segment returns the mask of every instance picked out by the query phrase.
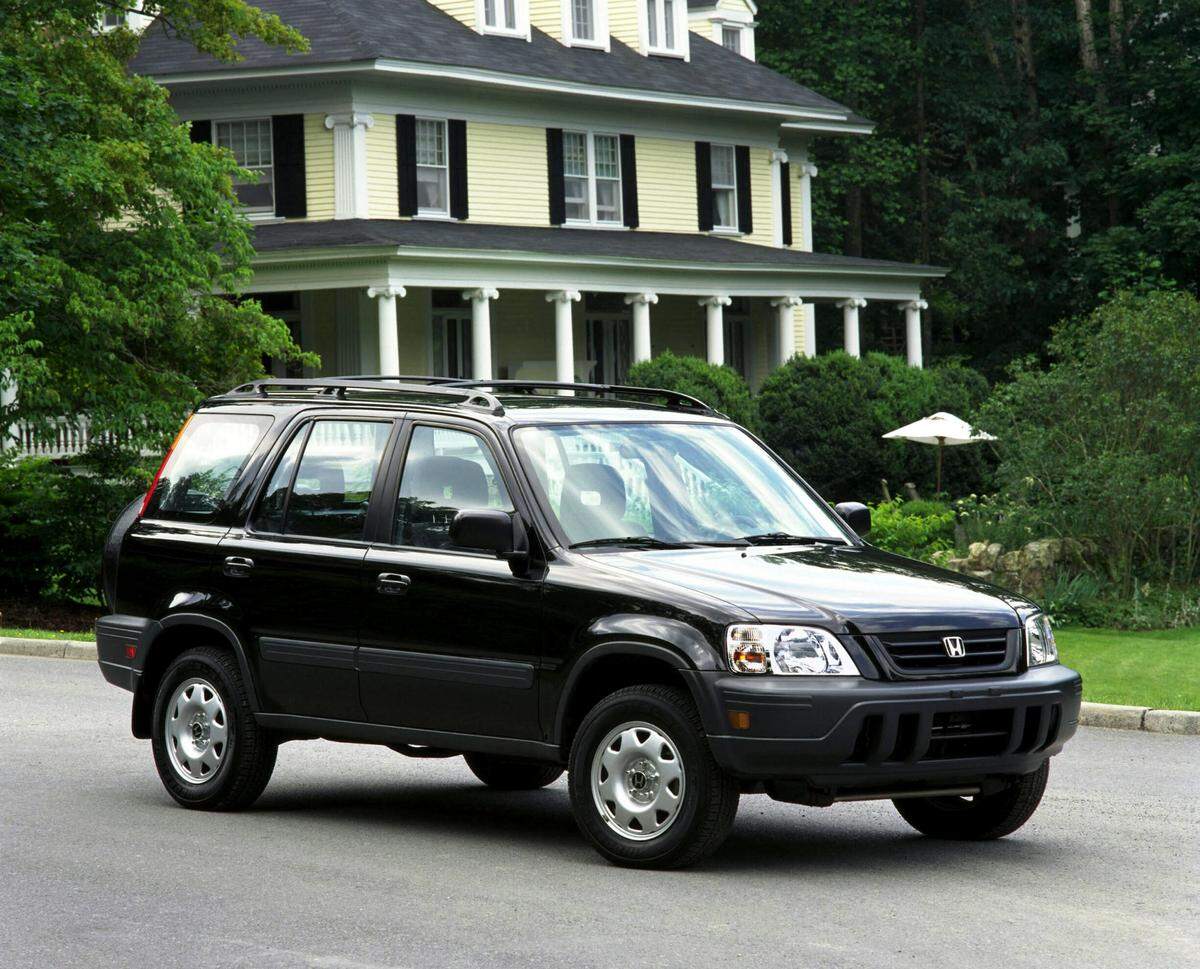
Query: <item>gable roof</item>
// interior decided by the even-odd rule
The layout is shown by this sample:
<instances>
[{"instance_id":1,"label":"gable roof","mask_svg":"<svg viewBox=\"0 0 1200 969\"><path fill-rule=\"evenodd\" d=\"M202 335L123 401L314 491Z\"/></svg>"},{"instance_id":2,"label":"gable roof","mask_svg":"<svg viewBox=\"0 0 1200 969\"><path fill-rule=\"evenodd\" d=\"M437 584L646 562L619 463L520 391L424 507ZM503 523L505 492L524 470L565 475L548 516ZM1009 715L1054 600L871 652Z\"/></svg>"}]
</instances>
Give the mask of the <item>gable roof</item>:
<instances>
[{"instance_id":1,"label":"gable roof","mask_svg":"<svg viewBox=\"0 0 1200 969\"><path fill-rule=\"evenodd\" d=\"M148 27L130 69L168 84L176 77L258 70L292 70L339 65L373 67L375 61L457 67L514 76L718 100L775 105L838 122L848 118L851 110L693 32L690 36L690 61L668 57L644 56L614 38L609 52L565 46L535 28L529 40L480 34L425 0L257 0L256 6L276 14L310 40L310 52L294 55L250 37L237 45L243 60L227 64L197 51L159 20Z\"/></svg>"}]
</instances>

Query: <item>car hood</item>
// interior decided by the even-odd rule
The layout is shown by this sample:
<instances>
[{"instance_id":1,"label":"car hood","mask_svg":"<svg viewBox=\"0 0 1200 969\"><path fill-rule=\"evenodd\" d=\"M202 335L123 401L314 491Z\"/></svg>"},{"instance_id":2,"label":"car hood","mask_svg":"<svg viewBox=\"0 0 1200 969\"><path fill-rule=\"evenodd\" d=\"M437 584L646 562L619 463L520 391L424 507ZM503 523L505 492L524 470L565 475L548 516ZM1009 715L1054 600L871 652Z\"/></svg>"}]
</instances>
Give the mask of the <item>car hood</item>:
<instances>
[{"instance_id":1,"label":"car hood","mask_svg":"<svg viewBox=\"0 0 1200 969\"><path fill-rule=\"evenodd\" d=\"M706 548L660 551L634 550L594 554L593 558L629 574L671 584L740 608L763 622L795 622L851 623L862 632L938 629L1010 628L1019 625L1017 610L1031 608L1029 601L978 580L863 545L859 546L813 546Z\"/></svg>"}]
</instances>

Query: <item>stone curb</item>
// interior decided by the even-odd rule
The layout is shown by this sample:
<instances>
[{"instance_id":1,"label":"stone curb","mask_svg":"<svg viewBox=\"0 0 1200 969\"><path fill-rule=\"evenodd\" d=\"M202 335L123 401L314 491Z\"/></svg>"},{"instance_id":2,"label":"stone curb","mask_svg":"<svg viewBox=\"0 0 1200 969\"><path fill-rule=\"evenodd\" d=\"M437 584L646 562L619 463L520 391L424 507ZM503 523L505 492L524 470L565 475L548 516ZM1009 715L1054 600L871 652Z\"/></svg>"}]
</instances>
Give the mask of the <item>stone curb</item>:
<instances>
[{"instance_id":1,"label":"stone curb","mask_svg":"<svg viewBox=\"0 0 1200 969\"><path fill-rule=\"evenodd\" d=\"M0 654L96 661L97 657L95 642L62 640L0 637Z\"/></svg>"},{"instance_id":2,"label":"stone curb","mask_svg":"<svg viewBox=\"0 0 1200 969\"><path fill-rule=\"evenodd\" d=\"M1151 709L1152 708L1083 702L1081 706L1079 725L1184 735L1200 735L1200 712ZM0 637L0 654L96 661L96 646L94 642Z\"/></svg>"},{"instance_id":3,"label":"stone curb","mask_svg":"<svg viewBox=\"0 0 1200 969\"><path fill-rule=\"evenodd\" d=\"M1085 702L1080 705L1079 725L1134 730L1159 733L1200 736L1200 712L1154 709L1142 707Z\"/></svg>"}]
</instances>

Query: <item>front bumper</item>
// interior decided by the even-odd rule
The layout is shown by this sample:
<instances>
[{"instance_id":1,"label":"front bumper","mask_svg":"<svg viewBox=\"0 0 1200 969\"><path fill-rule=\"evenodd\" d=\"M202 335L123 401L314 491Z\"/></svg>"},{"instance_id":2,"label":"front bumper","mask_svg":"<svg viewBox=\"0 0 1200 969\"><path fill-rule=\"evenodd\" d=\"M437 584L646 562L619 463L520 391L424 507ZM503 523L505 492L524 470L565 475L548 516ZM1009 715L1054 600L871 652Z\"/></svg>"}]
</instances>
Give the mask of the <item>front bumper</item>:
<instances>
[{"instance_id":1,"label":"front bumper","mask_svg":"<svg viewBox=\"0 0 1200 969\"><path fill-rule=\"evenodd\" d=\"M746 781L801 781L810 787L842 790L917 787L1030 773L1058 751L1076 731L1082 690L1080 674L1056 664L1012 676L929 681L880 681L851 678L748 677L722 673L692 673L694 695L701 699L702 713L715 759L726 771ZM749 714L749 727L735 730L733 722L746 722L739 714Z\"/></svg>"}]
</instances>

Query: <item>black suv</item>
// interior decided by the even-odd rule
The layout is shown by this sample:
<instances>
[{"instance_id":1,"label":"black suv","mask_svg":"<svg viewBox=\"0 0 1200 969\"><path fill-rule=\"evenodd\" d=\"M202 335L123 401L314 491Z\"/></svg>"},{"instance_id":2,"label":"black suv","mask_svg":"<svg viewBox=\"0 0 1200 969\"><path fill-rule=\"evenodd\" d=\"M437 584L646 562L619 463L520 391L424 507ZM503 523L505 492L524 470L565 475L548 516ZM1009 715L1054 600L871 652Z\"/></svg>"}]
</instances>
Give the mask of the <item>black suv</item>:
<instances>
[{"instance_id":1,"label":"black suv","mask_svg":"<svg viewBox=\"0 0 1200 969\"><path fill-rule=\"evenodd\" d=\"M185 424L148 493L119 519L105 547L105 590L115 613L96 624L103 677L133 692L132 733L150 739L159 776L172 797L187 808L245 808L264 791L281 742L309 738L378 743L413 757L461 756L481 782L505 790L542 788L568 770L571 805L583 834L614 863L647 867L683 866L717 849L729 831L743 792L809 805L887 797L914 828L933 836L984 840L1012 833L1032 815L1046 786L1049 760L1077 730L1081 677L1060 665L1048 619L1031 603L987 584L877 550L857 537L869 530L870 512L860 504L828 505L756 437L685 394L622 387L380 377L257 381L205 402Z\"/></svg>"}]
</instances>

